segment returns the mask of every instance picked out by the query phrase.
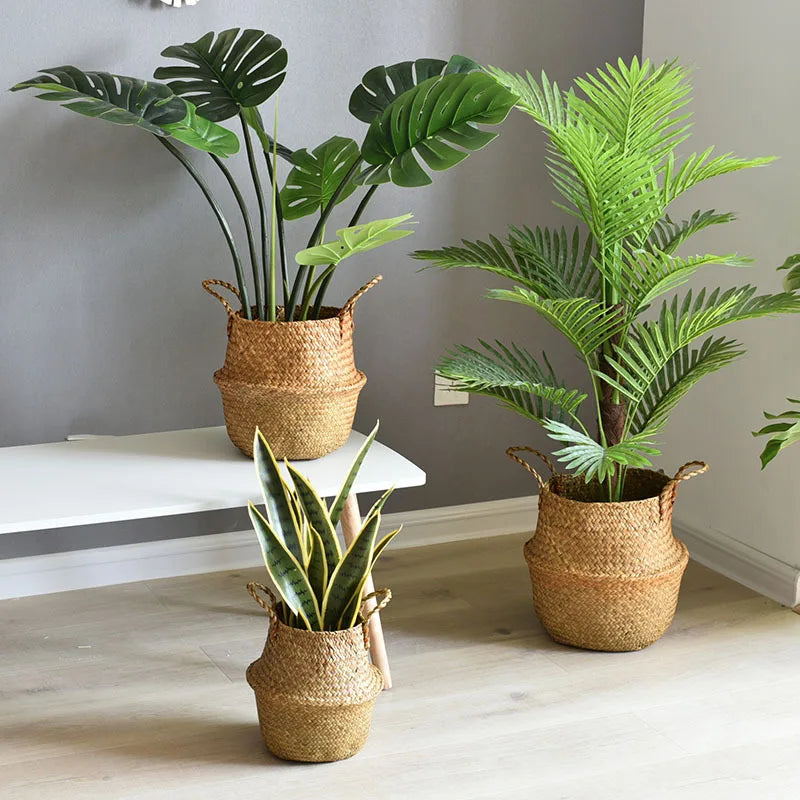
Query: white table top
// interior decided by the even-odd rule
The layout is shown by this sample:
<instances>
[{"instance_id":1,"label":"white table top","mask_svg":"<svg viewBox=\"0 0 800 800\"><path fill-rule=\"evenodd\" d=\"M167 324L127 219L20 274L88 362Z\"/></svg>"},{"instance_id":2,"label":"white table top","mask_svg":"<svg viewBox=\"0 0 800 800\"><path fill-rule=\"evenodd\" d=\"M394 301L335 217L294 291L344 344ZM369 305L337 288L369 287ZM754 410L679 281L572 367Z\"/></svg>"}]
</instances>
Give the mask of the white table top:
<instances>
[{"instance_id":1,"label":"white table top","mask_svg":"<svg viewBox=\"0 0 800 800\"><path fill-rule=\"evenodd\" d=\"M75 441L0 448L0 534L164 516L246 506L248 501L263 502L253 464L231 444L223 426L119 437L111 436ZM423 485L427 475L407 459L375 441L362 467L353 489L357 493ZM354 431L345 446L319 460L293 462L297 469L306 475L322 497L336 496L356 453L366 437Z\"/></svg>"}]
</instances>

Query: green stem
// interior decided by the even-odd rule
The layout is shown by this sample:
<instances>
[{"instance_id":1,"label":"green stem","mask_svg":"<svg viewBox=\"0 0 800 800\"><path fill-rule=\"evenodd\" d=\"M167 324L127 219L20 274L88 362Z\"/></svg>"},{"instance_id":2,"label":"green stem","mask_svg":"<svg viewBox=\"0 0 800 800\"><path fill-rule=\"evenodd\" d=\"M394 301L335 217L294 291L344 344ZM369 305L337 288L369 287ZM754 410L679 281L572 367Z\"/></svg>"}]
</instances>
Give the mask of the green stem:
<instances>
[{"instance_id":1,"label":"green stem","mask_svg":"<svg viewBox=\"0 0 800 800\"><path fill-rule=\"evenodd\" d=\"M284 307L285 314L289 313L287 306L289 294L284 221L281 203L279 201L276 206L277 222L277 233L283 291ZM269 153L264 149L264 154L270 182L273 186L277 178L277 163L274 171ZM286 316L287 320L291 322L291 316Z\"/></svg>"},{"instance_id":2,"label":"green stem","mask_svg":"<svg viewBox=\"0 0 800 800\"><path fill-rule=\"evenodd\" d=\"M260 221L262 267L265 291L269 284L268 276L267 233L267 216L262 187L257 168L254 151L248 125L243 113L240 112L240 119L242 126L247 157L259 209ZM265 319L265 299L268 306L274 303L274 298L264 296L262 292L262 285L260 277L256 285L256 300L259 319Z\"/></svg>"},{"instance_id":3,"label":"green stem","mask_svg":"<svg viewBox=\"0 0 800 800\"><path fill-rule=\"evenodd\" d=\"M222 172L232 191L240 209L246 231L250 258L254 282L255 287L260 287L259 265L255 247L255 239L248 209L245 201L233 177L230 172L219 157L213 154L210 154L213 161Z\"/></svg>"},{"instance_id":4,"label":"green stem","mask_svg":"<svg viewBox=\"0 0 800 800\"><path fill-rule=\"evenodd\" d=\"M220 207L203 178L183 153L164 137L156 136L155 138L184 166L201 190L212 209L222 230L229 248L233 262L242 304L242 312L245 318L249 320L252 318L246 281L244 277L242 265L231 229Z\"/></svg>"},{"instance_id":5,"label":"green stem","mask_svg":"<svg viewBox=\"0 0 800 800\"><path fill-rule=\"evenodd\" d=\"M360 156L355 161L333 193L327 205L321 212L320 217L309 239L307 247L313 247L318 244L325 226L333 210L345 188L352 179L363 162ZM306 284L309 270L309 266L301 266L293 283L289 301L289 305L292 309L296 305L301 285ZM304 292L304 298L308 293L308 284Z\"/></svg>"},{"instance_id":6,"label":"green stem","mask_svg":"<svg viewBox=\"0 0 800 800\"><path fill-rule=\"evenodd\" d=\"M324 278L317 291L312 312L312 318L318 318L328 288L333 276L333 271L326 270L322 277ZM347 227L355 226L360 220L367 206L378 187L378 183L370 187L363 197L359 204Z\"/></svg>"}]
</instances>

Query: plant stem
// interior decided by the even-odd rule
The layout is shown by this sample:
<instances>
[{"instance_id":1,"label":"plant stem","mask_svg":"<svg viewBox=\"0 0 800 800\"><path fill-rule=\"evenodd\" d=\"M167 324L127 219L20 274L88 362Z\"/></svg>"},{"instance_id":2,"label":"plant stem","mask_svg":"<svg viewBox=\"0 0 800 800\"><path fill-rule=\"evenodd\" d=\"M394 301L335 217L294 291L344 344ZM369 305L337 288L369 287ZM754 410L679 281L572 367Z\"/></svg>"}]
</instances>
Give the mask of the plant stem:
<instances>
[{"instance_id":1,"label":"plant stem","mask_svg":"<svg viewBox=\"0 0 800 800\"><path fill-rule=\"evenodd\" d=\"M252 318L247 287L243 272L242 265L231 229L218 203L203 178L183 153L164 137L156 136L155 138L184 166L201 190L212 209L222 230L229 248L233 262L242 305L242 312L245 318L249 320Z\"/></svg>"},{"instance_id":2,"label":"plant stem","mask_svg":"<svg viewBox=\"0 0 800 800\"><path fill-rule=\"evenodd\" d=\"M269 308L269 321L275 321L277 314L276 260L276 241L277 207L278 203L276 182L273 178L271 185L272 192L271 221L271 248L269 276L270 280L269 287L271 300ZM274 168L271 174L277 174L277 147L278 125L278 97L276 94L275 105L273 151Z\"/></svg>"},{"instance_id":3,"label":"plant stem","mask_svg":"<svg viewBox=\"0 0 800 800\"><path fill-rule=\"evenodd\" d=\"M309 239L307 247L313 247L318 244L323 230L338 200L345 188L352 179L363 162L360 156L355 161L333 193L328 203L321 212L320 217ZM292 286L289 302L289 306L293 309L296 304L301 284L305 284L304 297L309 287L307 284L308 266L300 266Z\"/></svg>"},{"instance_id":4,"label":"plant stem","mask_svg":"<svg viewBox=\"0 0 800 800\"><path fill-rule=\"evenodd\" d=\"M276 205L277 223L277 234L283 290L284 308L284 315L288 314L288 310L287 306L289 295L284 221L280 200ZM274 171L268 151L263 150L267 167L270 183L274 185L277 179L277 162ZM285 318L289 320L292 318L288 316Z\"/></svg>"},{"instance_id":5,"label":"plant stem","mask_svg":"<svg viewBox=\"0 0 800 800\"><path fill-rule=\"evenodd\" d=\"M230 172L219 157L210 153L212 159L221 171L226 179L233 193L241 212L246 231L255 287L260 287L259 265L255 247L255 240L249 213L244 199L233 177Z\"/></svg>"},{"instance_id":6,"label":"plant stem","mask_svg":"<svg viewBox=\"0 0 800 800\"><path fill-rule=\"evenodd\" d=\"M248 125L244 116L240 111L240 117L248 162L253 182L260 215L261 245L262 266L265 292L269 284L267 272L267 217L262 188L257 167ZM259 319L265 319L265 299L268 306L273 302L273 298L264 296L260 278L256 284L256 300Z\"/></svg>"},{"instance_id":7,"label":"plant stem","mask_svg":"<svg viewBox=\"0 0 800 800\"><path fill-rule=\"evenodd\" d=\"M316 297L312 312L312 317L317 318L320 312L328 288L333 276L333 271L328 268L321 277L323 278L319 287L316 292ZM378 183L370 187L363 197L359 204L347 227L352 227L358 224L369 202L378 188ZM334 267L337 265L330 265Z\"/></svg>"}]
</instances>

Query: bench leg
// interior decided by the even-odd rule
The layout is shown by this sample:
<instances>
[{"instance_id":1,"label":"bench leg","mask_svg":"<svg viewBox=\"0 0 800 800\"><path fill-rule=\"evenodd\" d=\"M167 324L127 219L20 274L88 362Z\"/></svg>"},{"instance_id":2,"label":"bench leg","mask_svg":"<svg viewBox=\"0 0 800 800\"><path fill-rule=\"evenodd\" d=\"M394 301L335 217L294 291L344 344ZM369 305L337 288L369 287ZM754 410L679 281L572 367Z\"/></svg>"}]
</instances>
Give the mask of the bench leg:
<instances>
[{"instance_id":1,"label":"bench leg","mask_svg":"<svg viewBox=\"0 0 800 800\"><path fill-rule=\"evenodd\" d=\"M389 690L392 686L392 682L379 612L375 612L369 620L369 627L372 661L380 670L384 678L384 688ZM345 542L348 545L354 540L361 528L362 523L356 493L350 493L342 510L341 518L342 530ZM374 586L371 574L365 585L365 595L374 591ZM367 601L367 611L376 605L374 598Z\"/></svg>"}]
</instances>

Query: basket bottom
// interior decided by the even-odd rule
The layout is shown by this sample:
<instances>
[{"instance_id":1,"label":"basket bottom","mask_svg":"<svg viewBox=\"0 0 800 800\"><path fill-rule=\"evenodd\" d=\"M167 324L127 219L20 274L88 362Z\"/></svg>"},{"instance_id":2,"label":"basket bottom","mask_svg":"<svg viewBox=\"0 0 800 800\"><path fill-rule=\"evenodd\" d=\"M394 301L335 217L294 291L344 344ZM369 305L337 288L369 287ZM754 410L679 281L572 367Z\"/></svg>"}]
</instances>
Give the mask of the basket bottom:
<instances>
[{"instance_id":1,"label":"basket bottom","mask_svg":"<svg viewBox=\"0 0 800 800\"><path fill-rule=\"evenodd\" d=\"M363 748L370 730L374 699L359 704L336 706L308 705L285 701L257 693L256 698L260 730L265 744L272 754L284 760L317 763L343 760L353 756Z\"/></svg>"},{"instance_id":2,"label":"basket bottom","mask_svg":"<svg viewBox=\"0 0 800 800\"><path fill-rule=\"evenodd\" d=\"M233 381L224 378L218 372L214 378L221 391L226 428L231 441L248 457L253 457L253 442L256 426L260 429L278 459L304 460L319 458L332 452L345 444L351 432L359 395L366 379L362 372L360 381L352 386L298 392Z\"/></svg>"},{"instance_id":3,"label":"basket bottom","mask_svg":"<svg viewBox=\"0 0 800 800\"><path fill-rule=\"evenodd\" d=\"M630 578L585 575L567 572L556 572L541 568L529 561L535 611L551 638L558 643L591 650L621 652L640 650L654 643L666 632L674 618L682 577L688 562L688 553L684 546L682 557L670 570L651 576Z\"/></svg>"}]
</instances>

